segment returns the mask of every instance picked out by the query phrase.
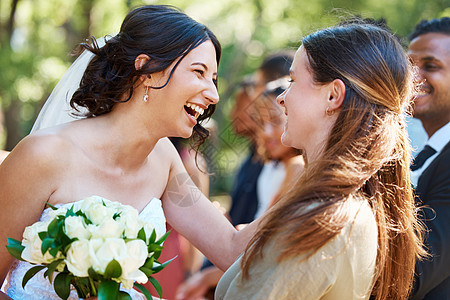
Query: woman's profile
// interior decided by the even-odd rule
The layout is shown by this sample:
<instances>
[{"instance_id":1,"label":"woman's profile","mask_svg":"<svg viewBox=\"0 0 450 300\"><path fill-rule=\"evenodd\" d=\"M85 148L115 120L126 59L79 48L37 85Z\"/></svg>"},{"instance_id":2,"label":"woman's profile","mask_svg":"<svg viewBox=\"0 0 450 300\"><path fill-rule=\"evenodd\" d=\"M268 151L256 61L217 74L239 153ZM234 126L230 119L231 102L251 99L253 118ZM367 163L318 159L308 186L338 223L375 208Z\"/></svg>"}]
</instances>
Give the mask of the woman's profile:
<instances>
[{"instance_id":1,"label":"woman's profile","mask_svg":"<svg viewBox=\"0 0 450 300\"><path fill-rule=\"evenodd\" d=\"M421 237L422 230L417 220L409 176L410 148L405 127L405 115L410 105L413 81L411 66L397 38L385 29L359 21L318 31L303 38L291 68L291 82L289 88L277 98L288 119L282 138L283 144L303 150L306 160L306 166L297 182L262 219L261 225L245 252L224 274L216 290L216 299L370 299L406 299L411 288L414 272L415 259L424 254Z\"/></svg>"}]
</instances>

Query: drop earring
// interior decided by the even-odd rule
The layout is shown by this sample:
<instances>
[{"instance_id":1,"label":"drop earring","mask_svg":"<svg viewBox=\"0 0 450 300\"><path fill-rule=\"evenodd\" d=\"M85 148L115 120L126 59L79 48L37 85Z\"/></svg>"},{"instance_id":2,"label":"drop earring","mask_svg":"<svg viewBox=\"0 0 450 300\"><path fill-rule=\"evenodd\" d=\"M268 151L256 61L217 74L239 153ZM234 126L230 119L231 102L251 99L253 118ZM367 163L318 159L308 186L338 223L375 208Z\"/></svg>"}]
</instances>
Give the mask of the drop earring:
<instances>
[{"instance_id":1,"label":"drop earring","mask_svg":"<svg viewBox=\"0 0 450 300\"><path fill-rule=\"evenodd\" d=\"M330 107L327 107L326 110L326 115L329 116L330 116L334 114L334 110L330 110Z\"/></svg>"},{"instance_id":2,"label":"drop earring","mask_svg":"<svg viewBox=\"0 0 450 300\"><path fill-rule=\"evenodd\" d=\"M145 94L143 98L143 101L146 102L148 101L148 84L146 87Z\"/></svg>"}]
</instances>

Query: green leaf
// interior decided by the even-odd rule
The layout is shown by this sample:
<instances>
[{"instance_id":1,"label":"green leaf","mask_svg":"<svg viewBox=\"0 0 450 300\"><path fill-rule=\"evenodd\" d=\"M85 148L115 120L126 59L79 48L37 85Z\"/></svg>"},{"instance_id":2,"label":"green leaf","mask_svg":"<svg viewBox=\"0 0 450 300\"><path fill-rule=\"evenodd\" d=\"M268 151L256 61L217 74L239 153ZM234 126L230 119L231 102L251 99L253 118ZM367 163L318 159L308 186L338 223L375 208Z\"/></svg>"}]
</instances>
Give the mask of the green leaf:
<instances>
[{"instance_id":1,"label":"green leaf","mask_svg":"<svg viewBox=\"0 0 450 300\"><path fill-rule=\"evenodd\" d=\"M76 214L73 209L74 209L74 208L73 204L72 207L66 211L65 217L64 219L70 216L77 216L77 212Z\"/></svg>"},{"instance_id":2,"label":"green leaf","mask_svg":"<svg viewBox=\"0 0 450 300\"><path fill-rule=\"evenodd\" d=\"M70 282L72 278L73 277L66 273L60 273L55 277L54 284L54 288L57 295L64 300L68 298L70 294Z\"/></svg>"},{"instance_id":3,"label":"green leaf","mask_svg":"<svg viewBox=\"0 0 450 300\"><path fill-rule=\"evenodd\" d=\"M88 270L88 274L90 278L91 278L95 281L99 281L101 278L101 276L96 272L95 271L91 266Z\"/></svg>"},{"instance_id":4,"label":"green leaf","mask_svg":"<svg viewBox=\"0 0 450 300\"><path fill-rule=\"evenodd\" d=\"M152 268L153 272L155 273L159 272L163 269L171 262L175 259L176 259L178 255L169 260L163 263L156 267Z\"/></svg>"},{"instance_id":5,"label":"green leaf","mask_svg":"<svg viewBox=\"0 0 450 300\"><path fill-rule=\"evenodd\" d=\"M24 289L27 283L34 275L46 267L41 265L39 266L35 266L29 269L25 274L22 281L22 286Z\"/></svg>"},{"instance_id":6,"label":"green leaf","mask_svg":"<svg viewBox=\"0 0 450 300\"><path fill-rule=\"evenodd\" d=\"M150 244L148 247L148 251L149 253L154 252L160 252L163 248L164 247L156 244Z\"/></svg>"},{"instance_id":7,"label":"green leaf","mask_svg":"<svg viewBox=\"0 0 450 300\"><path fill-rule=\"evenodd\" d=\"M41 241L42 241L46 238L48 237L48 233L45 231L41 231L43 232L39 232L38 235Z\"/></svg>"},{"instance_id":8,"label":"green leaf","mask_svg":"<svg viewBox=\"0 0 450 300\"><path fill-rule=\"evenodd\" d=\"M118 298L119 290L119 283L116 282L112 280L105 280L100 283L99 287L98 296L98 300L114 300Z\"/></svg>"},{"instance_id":9,"label":"green leaf","mask_svg":"<svg viewBox=\"0 0 450 300\"><path fill-rule=\"evenodd\" d=\"M140 267L139 270L140 270L148 277L149 277L155 272L151 269L149 268L142 266L144 267Z\"/></svg>"},{"instance_id":10,"label":"green leaf","mask_svg":"<svg viewBox=\"0 0 450 300\"><path fill-rule=\"evenodd\" d=\"M44 277L48 277L48 279L51 285L53 278L53 274L56 269L61 262L65 260L61 259L60 259L53 262L48 265L47 264L47 269L44 274Z\"/></svg>"},{"instance_id":11,"label":"green leaf","mask_svg":"<svg viewBox=\"0 0 450 300\"><path fill-rule=\"evenodd\" d=\"M42 241L41 250L42 254L44 255L50 247L51 247L55 240L53 239L55 238L46 238Z\"/></svg>"},{"instance_id":12,"label":"green leaf","mask_svg":"<svg viewBox=\"0 0 450 300\"><path fill-rule=\"evenodd\" d=\"M115 220L121 216L122 212L118 212L120 213L115 213L113 216L113 220Z\"/></svg>"},{"instance_id":13,"label":"green leaf","mask_svg":"<svg viewBox=\"0 0 450 300\"><path fill-rule=\"evenodd\" d=\"M63 232L60 236L59 240L60 240L62 246L64 246L64 248L71 244L73 242L77 240L78 240L78 238L74 238L72 239L69 237Z\"/></svg>"},{"instance_id":14,"label":"green leaf","mask_svg":"<svg viewBox=\"0 0 450 300\"><path fill-rule=\"evenodd\" d=\"M155 260L154 257L149 257L151 258L147 258L143 266L144 267L151 269L153 267L154 261Z\"/></svg>"},{"instance_id":15,"label":"green leaf","mask_svg":"<svg viewBox=\"0 0 450 300\"><path fill-rule=\"evenodd\" d=\"M78 297L84 299L90 296L97 296L97 286L93 285L91 285L91 281L89 277L78 277L70 275L72 276L71 281L72 286L76 289Z\"/></svg>"},{"instance_id":16,"label":"green leaf","mask_svg":"<svg viewBox=\"0 0 450 300\"><path fill-rule=\"evenodd\" d=\"M108 279L115 278L119 278L122 273L122 269L119 263L119 262L114 259L107 265L107 266L105 270L104 277Z\"/></svg>"},{"instance_id":17,"label":"green leaf","mask_svg":"<svg viewBox=\"0 0 450 300\"><path fill-rule=\"evenodd\" d=\"M47 202L44 202L51 208L53 209L51 210L57 210L57 208L51 204Z\"/></svg>"},{"instance_id":18,"label":"green leaf","mask_svg":"<svg viewBox=\"0 0 450 300\"><path fill-rule=\"evenodd\" d=\"M155 242L156 240L157 234L156 236L156 231L157 230L153 229L150 237L149 242L151 244Z\"/></svg>"},{"instance_id":19,"label":"green leaf","mask_svg":"<svg viewBox=\"0 0 450 300\"><path fill-rule=\"evenodd\" d=\"M60 220L57 219L59 218L55 218L48 226L48 235L51 237L56 237L58 233Z\"/></svg>"},{"instance_id":20,"label":"green leaf","mask_svg":"<svg viewBox=\"0 0 450 300\"><path fill-rule=\"evenodd\" d=\"M149 291L142 285L137 283L134 283L134 287L138 290L143 294L144 294L147 300L153 300L153 298Z\"/></svg>"},{"instance_id":21,"label":"green leaf","mask_svg":"<svg viewBox=\"0 0 450 300\"><path fill-rule=\"evenodd\" d=\"M161 286L158 281L154 278L152 277L150 277L148 278L150 282L153 286L157 292L160 298L162 298L162 290Z\"/></svg>"},{"instance_id":22,"label":"green leaf","mask_svg":"<svg viewBox=\"0 0 450 300\"><path fill-rule=\"evenodd\" d=\"M153 256L155 259L155 260L159 259L159 258L161 254L161 250L157 251L155 251L153 255Z\"/></svg>"},{"instance_id":23,"label":"green leaf","mask_svg":"<svg viewBox=\"0 0 450 300\"><path fill-rule=\"evenodd\" d=\"M21 254L25 248L26 247L22 246L21 242L12 238L7 238L8 244L6 247L9 253L15 258L19 260L23 261Z\"/></svg>"},{"instance_id":24,"label":"green leaf","mask_svg":"<svg viewBox=\"0 0 450 300\"><path fill-rule=\"evenodd\" d=\"M59 245L55 247L50 249L49 253L54 257L56 257L57 254L60 249L61 249L62 245Z\"/></svg>"},{"instance_id":25,"label":"green leaf","mask_svg":"<svg viewBox=\"0 0 450 300\"><path fill-rule=\"evenodd\" d=\"M144 228L141 228L138 233L137 238L143 240L146 244L146 236Z\"/></svg>"},{"instance_id":26,"label":"green leaf","mask_svg":"<svg viewBox=\"0 0 450 300\"><path fill-rule=\"evenodd\" d=\"M124 291L119 291L118 300L132 300L131 296L127 293Z\"/></svg>"},{"instance_id":27,"label":"green leaf","mask_svg":"<svg viewBox=\"0 0 450 300\"><path fill-rule=\"evenodd\" d=\"M87 225L92 224L93 224L92 222L86 215L83 211L80 210L75 213L78 217L79 216L83 217L84 220Z\"/></svg>"},{"instance_id":28,"label":"green leaf","mask_svg":"<svg viewBox=\"0 0 450 300\"><path fill-rule=\"evenodd\" d=\"M171 231L169 231L165 233L162 237L158 239L155 243L160 245L161 244L166 240L169 235Z\"/></svg>"}]
</instances>

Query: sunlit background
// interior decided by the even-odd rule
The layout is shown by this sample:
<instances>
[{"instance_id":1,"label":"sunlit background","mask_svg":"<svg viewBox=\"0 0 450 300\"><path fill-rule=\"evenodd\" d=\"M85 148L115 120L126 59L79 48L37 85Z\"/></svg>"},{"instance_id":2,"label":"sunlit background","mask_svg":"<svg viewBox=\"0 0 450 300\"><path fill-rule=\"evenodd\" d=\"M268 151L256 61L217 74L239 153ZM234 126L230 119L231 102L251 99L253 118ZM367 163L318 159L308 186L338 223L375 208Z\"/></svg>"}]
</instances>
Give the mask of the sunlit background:
<instances>
[{"instance_id":1,"label":"sunlit background","mask_svg":"<svg viewBox=\"0 0 450 300\"><path fill-rule=\"evenodd\" d=\"M223 47L223 56L219 71L219 90L221 99L214 117L217 124L217 132L207 151L212 171L212 194L218 195L229 191L235 168L245 156L247 146L246 141L237 137L231 132L228 114L233 103L232 98L236 84L246 75L255 70L265 55L280 49L298 47L301 36L322 27L332 25L349 16L356 15L377 19L384 18L389 26L396 34L405 39L419 20L432 18L450 16L450 0L313 0L183 0L161 1L101 0L1 0L0 6L0 149L11 150L29 131L40 108L59 79L74 59L69 54L76 44L92 35L96 37L117 33L124 17L131 8L144 4L169 4L179 7L196 20L207 25L218 37ZM420 147L426 137L418 121L412 119L410 129L415 148Z\"/></svg>"}]
</instances>

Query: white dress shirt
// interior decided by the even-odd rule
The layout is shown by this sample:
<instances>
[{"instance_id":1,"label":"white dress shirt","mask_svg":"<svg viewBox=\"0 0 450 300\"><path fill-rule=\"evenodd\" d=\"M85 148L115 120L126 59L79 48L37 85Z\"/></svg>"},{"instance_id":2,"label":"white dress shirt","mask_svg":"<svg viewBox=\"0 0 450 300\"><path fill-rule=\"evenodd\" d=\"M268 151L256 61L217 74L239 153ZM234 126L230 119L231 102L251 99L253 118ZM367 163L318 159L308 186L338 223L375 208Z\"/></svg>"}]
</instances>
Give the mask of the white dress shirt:
<instances>
[{"instance_id":1,"label":"white dress shirt","mask_svg":"<svg viewBox=\"0 0 450 300\"><path fill-rule=\"evenodd\" d=\"M432 162L439 154L445 146L450 140L450 121L433 134L428 140L426 144L433 148L437 152L427 159L422 167L416 170L411 172L411 181L414 187L416 187L419 179L421 175Z\"/></svg>"},{"instance_id":2,"label":"white dress shirt","mask_svg":"<svg viewBox=\"0 0 450 300\"><path fill-rule=\"evenodd\" d=\"M255 219L261 216L266 210L273 199L277 194L285 178L286 172L283 162L270 161L265 163L261 172L257 180L257 188L258 206L257 210L255 214Z\"/></svg>"}]
</instances>

